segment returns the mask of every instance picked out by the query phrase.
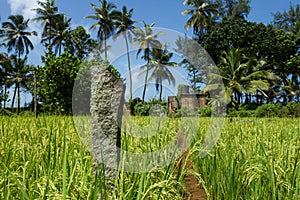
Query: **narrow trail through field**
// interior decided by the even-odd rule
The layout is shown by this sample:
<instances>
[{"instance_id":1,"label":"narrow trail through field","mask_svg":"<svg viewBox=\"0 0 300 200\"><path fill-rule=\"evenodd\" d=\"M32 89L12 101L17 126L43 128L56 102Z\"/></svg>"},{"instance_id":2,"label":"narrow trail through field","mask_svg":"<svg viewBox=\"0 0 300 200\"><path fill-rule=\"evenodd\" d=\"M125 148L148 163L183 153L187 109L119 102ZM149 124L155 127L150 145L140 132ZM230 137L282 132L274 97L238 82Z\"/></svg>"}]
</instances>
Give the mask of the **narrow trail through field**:
<instances>
[{"instance_id":1,"label":"narrow trail through field","mask_svg":"<svg viewBox=\"0 0 300 200\"><path fill-rule=\"evenodd\" d=\"M193 174L187 173L184 180L185 186L188 192L189 192L189 196L186 196L185 199L196 200L207 200L207 197L205 191L202 187L198 180ZM178 165L181 159L181 163L183 163L187 162L186 165L185 170L192 171L194 171L194 167L192 162L191 160L187 160L188 156L188 151L189 150L185 151L181 158L177 160ZM181 149L185 149L186 145L187 145L186 142L185 135L183 134L179 134L178 137L178 148Z\"/></svg>"},{"instance_id":2,"label":"narrow trail through field","mask_svg":"<svg viewBox=\"0 0 300 200\"><path fill-rule=\"evenodd\" d=\"M200 184L195 176L191 174L187 174L184 181L186 188L190 194L190 200L207 200L207 197L205 191ZM188 159L186 169L192 171L194 170L193 163L189 160ZM188 152L186 151L183 155L183 164L186 160L186 159ZM188 199L188 197L185 198Z\"/></svg>"}]
</instances>

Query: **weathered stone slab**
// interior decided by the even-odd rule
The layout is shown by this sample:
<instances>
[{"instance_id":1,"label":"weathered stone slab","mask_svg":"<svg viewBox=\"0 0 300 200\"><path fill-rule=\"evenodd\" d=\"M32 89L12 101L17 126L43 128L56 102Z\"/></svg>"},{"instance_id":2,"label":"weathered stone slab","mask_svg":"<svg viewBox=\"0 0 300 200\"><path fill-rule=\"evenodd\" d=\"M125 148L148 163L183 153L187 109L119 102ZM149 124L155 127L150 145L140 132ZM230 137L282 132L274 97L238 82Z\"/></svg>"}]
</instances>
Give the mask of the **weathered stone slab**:
<instances>
[{"instance_id":1,"label":"weathered stone slab","mask_svg":"<svg viewBox=\"0 0 300 200\"><path fill-rule=\"evenodd\" d=\"M120 159L119 152L121 144L120 133L121 135L122 115L124 102L125 86L121 79L116 78L109 70L107 67L98 66L94 66L91 70L91 105L92 131L92 151L94 158L97 163L105 166L106 170L106 177L114 177Z\"/></svg>"}]
</instances>

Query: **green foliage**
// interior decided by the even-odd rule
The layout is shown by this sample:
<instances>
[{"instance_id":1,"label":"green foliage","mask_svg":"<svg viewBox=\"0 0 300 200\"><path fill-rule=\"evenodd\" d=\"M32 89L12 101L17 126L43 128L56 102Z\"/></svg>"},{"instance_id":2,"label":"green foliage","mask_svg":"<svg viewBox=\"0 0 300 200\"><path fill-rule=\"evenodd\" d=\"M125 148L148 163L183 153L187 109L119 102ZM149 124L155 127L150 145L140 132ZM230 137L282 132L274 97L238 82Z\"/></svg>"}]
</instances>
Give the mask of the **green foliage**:
<instances>
[{"instance_id":1,"label":"green foliage","mask_svg":"<svg viewBox=\"0 0 300 200\"><path fill-rule=\"evenodd\" d=\"M148 80L148 82L154 79L155 81L156 91L159 91L159 99L161 102L162 98L163 80L167 80L170 86L172 84L174 87L175 83L175 78L169 68L170 67L176 67L177 63L176 62L172 62L170 61L174 53L170 53L166 50L168 49L161 50L163 49L153 49L150 54L151 55L150 59L150 63L149 63L141 67L143 68L147 68L141 73L147 73L150 71L152 71Z\"/></svg>"},{"instance_id":2,"label":"green foliage","mask_svg":"<svg viewBox=\"0 0 300 200\"><path fill-rule=\"evenodd\" d=\"M258 117L285 117L287 115L287 111L286 107L285 107L280 104L276 104L268 103L270 104L265 104L258 107L255 114Z\"/></svg>"},{"instance_id":3,"label":"green foliage","mask_svg":"<svg viewBox=\"0 0 300 200\"><path fill-rule=\"evenodd\" d=\"M234 110L230 111L227 115L227 117L239 117L237 118L244 117L253 117L255 113L255 111L251 110Z\"/></svg>"},{"instance_id":4,"label":"green foliage","mask_svg":"<svg viewBox=\"0 0 300 200\"><path fill-rule=\"evenodd\" d=\"M168 112L168 117L173 118L180 118L182 116L181 113L181 109L177 109L175 112L169 113Z\"/></svg>"},{"instance_id":5,"label":"green foliage","mask_svg":"<svg viewBox=\"0 0 300 200\"><path fill-rule=\"evenodd\" d=\"M72 100L73 100L73 105L77 105L75 106L77 107L73 108L72 113L75 115L83 115L90 114L90 108L91 88L91 68L97 66L101 65L101 67L103 63L101 61L99 56L96 55L90 59L85 59L81 61L80 68L77 74L77 76L74 84L74 88Z\"/></svg>"},{"instance_id":6,"label":"green foliage","mask_svg":"<svg viewBox=\"0 0 300 200\"><path fill-rule=\"evenodd\" d=\"M134 107L135 114L141 116L148 116L149 114L149 112L151 108L151 104L139 102L140 103L137 103Z\"/></svg>"},{"instance_id":7,"label":"green foliage","mask_svg":"<svg viewBox=\"0 0 300 200\"><path fill-rule=\"evenodd\" d=\"M199 112L200 117L210 117L212 113L212 110L210 106L205 106L207 107L199 108L198 112Z\"/></svg>"},{"instance_id":8,"label":"green foliage","mask_svg":"<svg viewBox=\"0 0 300 200\"><path fill-rule=\"evenodd\" d=\"M288 111L288 116L293 117L300 117L300 103L298 102L289 102L286 106L286 107Z\"/></svg>"},{"instance_id":9,"label":"green foliage","mask_svg":"<svg viewBox=\"0 0 300 200\"><path fill-rule=\"evenodd\" d=\"M119 72L113 65L109 64L108 67L109 71L118 79L122 78L121 77L121 74Z\"/></svg>"},{"instance_id":10,"label":"green foliage","mask_svg":"<svg viewBox=\"0 0 300 200\"><path fill-rule=\"evenodd\" d=\"M96 21L90 28L90 29L94 29L98 28L97 35L99 41L104 41L105 60L106 58L107 60L107 39L111 36L112 36L115 29L115 20L117 17L119 13L116 9L116 5L113 3L106 0L99 0L99 7L96 5L92 3L91 5L93 12L94 10L94 15L87 16L84 18L88 18L96 20Z\"/></svg>"},{"instance_id":11,"label":"green foliage","mask_svg":"<svg viewBox=\"0 0 300 200\"><path fill-rule=\"evenodd\" d=\"M257 105L252 104L240 105L238 109L230 108L229 107L227 117L279 117L283 118L290 117L300 117L300 103L298 102L290 102L286 105L283 105L279 103L276 104L272 103L264 104L260 106L255 106Z\"/></svg>"},{"instance_id":12,"label":"green foliage","mask_svg":"<svg viewBox=\"0 0 300 200\"><path fill-rule=\"evenodd\" d=\"M70 114L72 105L72 94L74 82L78 72L80 66L80 62L77 57L66 52L57 57L52 54L48 54L44 57L42 59L44 63L44 67L39 68L37 75L38 80L37 92L39 101L42 102L42 107L44 111L53 113L62 114Z\"/></svg>"},{"instance_id":13,"label":"green foliage","mask_svg":"<svg viewBox=\"0 0 300 200\"><path fill-rule=\"evenodd\" d=\"M217 24L207 32L207 36L205 39L205 48L209 53L217 64L220 62L220 58L222 51L228 52L232 48L247 49L246 54L247 57L257 56L259 60L259 58L268 58L268 63L272 64L274 70L274 65L282 65L289 59L290 55L294 55L297 50L296 48L295 37L294 35L285 33L283 30L279 30L270 25L267 26L261 23L249 22L245 20L236 18L232 19L228 18Z\"/></svg>"},{"instance_id":14,"label":"green foliage","mask_svg":"<svg viewBox=\"0 0 300 200\"><path fill-rule=\"evenodd\" d=\"M160 108L159 112L165 111L166 113L167 111L167 102L158 100L159 99L152 98L147 102L143 102L139 99L130 99L129 101L129 105L131 110L131 114L133 115L142 116L149 116L149 114L156 114L154 113L150 113L152 107L153 109L155 106L159 106ZM158 114L160 113L155 113ZM154 110L153 112L155 112Z\"/></svg>"},{"instance_id":15,"label":"green foliage","mask_svg":"<svg viewBox=\"0 0 300 200\"><path fill-rule=\"evenodd\" d=\"M4 43L7 48L8 52L11 52L13 49L15 54L20 60L21 55L25 54L26 56L29 52L29 50L34 50L34 47L32 43L29 38L31 36L37 36L37 32L33 31L29 32L28 30L29 28L28 23L29 25L29 19L23 19L25 18L21 15L11 15L8 17L9 21L7 22L3 22L2 25L1 33L0 37L4 37L4 38L0 43Z\"/></svg>"},{"instance_id":16,"label":"green foliage","mask_svg":"<svg viewBox=\"0 0 300 200\"><path fill-rule=\"evenodd\" d=\"M65 45L65 51L69 52L70 54L75 55L77 56L79 60L83 60L92 49L96 47L96 41L91 38L90 37L90 36L82 26L79 26L74 29L75 30L70 31L70 32L66 38Z\"/></svg>"},{"instance_id":17,"label":"green foliage","mask_svg":"<svg viewBox=\"0 0 300 200\"><path fill-rule=\"evenodd\" d=\"M210 2L212 1L202 0L186 0L185 2L184 0L184 5L189 6L192 8L186 10L181 13L183 15L190 15L189 19L185 23L184 27L187 31L190 28L194 29L193 30L193 34L197 37L199 42L201 43L203 42L203 38L207 30L213 25L217 18L218 13L217 4Z\"/></svg>"}]
</instances>

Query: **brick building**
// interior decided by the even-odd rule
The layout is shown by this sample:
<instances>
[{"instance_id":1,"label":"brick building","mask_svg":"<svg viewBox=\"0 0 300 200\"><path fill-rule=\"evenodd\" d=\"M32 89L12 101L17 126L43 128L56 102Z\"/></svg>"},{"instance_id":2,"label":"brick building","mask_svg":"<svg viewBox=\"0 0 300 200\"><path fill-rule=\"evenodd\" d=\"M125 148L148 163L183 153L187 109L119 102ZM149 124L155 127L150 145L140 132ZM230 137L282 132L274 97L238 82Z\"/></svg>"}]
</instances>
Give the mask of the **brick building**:
<instances>
[{"instance_id":1,"label":"brick building","mask_svg":"<svg viewBox=\"0 0 300 200\"><path fill-rule=\"evenodd\" d=\"M174 112L179 108L178 103L178 101L181 102L181 108L184 108L192 112L194 112L198 110L198 109L206 106L207 96L204 94L199 93L193 94L189 93L189 91L188 86L185 86L182 90L181 94L179 95L179 99L178 99L177 101L176 96L169 96L168 99L168 109L170 113Z\"/></svg>"}]
</instances>

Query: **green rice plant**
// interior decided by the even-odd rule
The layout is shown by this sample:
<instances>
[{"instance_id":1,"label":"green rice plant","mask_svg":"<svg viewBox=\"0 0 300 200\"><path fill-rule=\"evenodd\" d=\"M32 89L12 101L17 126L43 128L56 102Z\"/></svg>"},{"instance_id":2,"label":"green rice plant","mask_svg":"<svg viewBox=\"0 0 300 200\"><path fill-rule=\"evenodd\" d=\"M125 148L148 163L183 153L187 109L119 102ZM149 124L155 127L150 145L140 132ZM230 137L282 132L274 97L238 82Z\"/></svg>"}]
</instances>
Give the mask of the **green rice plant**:
<instances>
[{"instance_id":1,"label":"green rice plant","mask_svg":"<svg viewBox=\"0 0 300 200\"><path fill-rule=\"evenodd\" d=\"M123 117L122 147L125 151L114 179L105 177L105 166L95 166L91 152L83 140L79 136L74 127L73 117L53 116L41 116L36 119L32 117L0 116L0 199L141 199L184 199L189 195L184 184L184 179L187 174L194 174L202 185L206 192L209 199L300 199L300 119L270 118L249 118L241 120L227 121L223 129L221 136L213 150L204 158L199 157L205 135L211 125L211 118L166 118L160 122L159 117L134 117L129 120ZM197 131L196 136L188 136L188 141L191 145L187 158L194 162L194 171L189 170L186 164L180 155L179 149L173 149L173 152L166 152L161 154L161 159L170 159L171 162L163 166L155 168L150 167L148 172L133 172L126 170L131 161L126 154L131 153L150 153L158 151L168 144L175 144L179 133L185 133L185 129L191 132ZM145 167L157 161L155 156L149 156L149 160L145 159L137 163L135 169Z\"/></svg>"},{"instance_id":2,"label":"green rice plant","mask_svg":"<svg viewBox=\"0 0 300 200\"><path fill-rule=\"evenodd\" d=\"M0 193L0 199L99 199L143 199L181 199L184 193L184 188L182 183L178 177L181 176L175 168L175 162L171 163L165 167L143 173L132 173L120 168L117 173L117 177L113 180L109 178L105 177L105 168L95 166L92 155L89 150L81 141L76 131L71 117L55 116L41 116L36 119L32 117L0 117ZM167 135L168 131L175 127L170 121L166 128L159 135L149 139L147 143L135 140L128 135L122 138L123 142L124 148L130 148L135 147L134 151L138 152L155 150L163 143L170 141L172 135ZM147 124L149 119L145 118L138 119L141 124Z\"/></svg>"},{"instance_id":3,"label":"green rice plant","mask_svg":"<svg viewBox=\"0 0 300 200\"><path fill-rule=\"evenodd\" d=\"M202 158L197 157L197 153L193 156L197 171L202 176L210 196L215 199L300 199L299 192L300 168L299 164L300 150L299 146L300 142L299 119L290 119L268 118L259 119L251 118L226 123L222 135L214 149L209 156ZM193 148L197 149L201 149L201 143L197 143ZM205 133L199 133L200 135Z\"/></svg>"},{"instance_id":4,"label":"green rice plant","mask_svg":"<svg viewBox=\"0 0 300 200\"><path fill-rule=\"evenodd\" d=\"M72 117L41 116L37 119L30 117L0 117L0 161L1 165L0 182L0 199L72 199L76 199L81 198L86 200L89 196L90 188L94 188L93 170L92 172L93 159L91 155L82 145L72 124Z\"/></svg>"}]
</instances>

